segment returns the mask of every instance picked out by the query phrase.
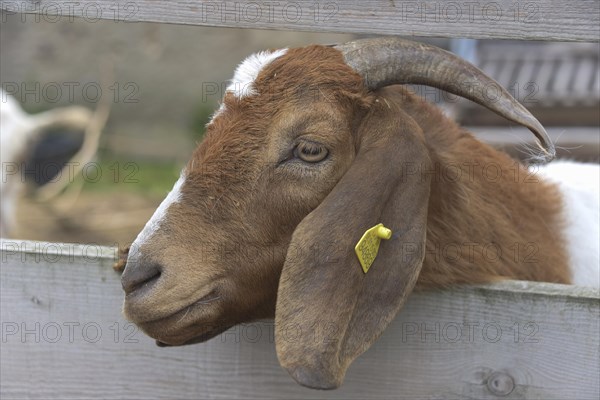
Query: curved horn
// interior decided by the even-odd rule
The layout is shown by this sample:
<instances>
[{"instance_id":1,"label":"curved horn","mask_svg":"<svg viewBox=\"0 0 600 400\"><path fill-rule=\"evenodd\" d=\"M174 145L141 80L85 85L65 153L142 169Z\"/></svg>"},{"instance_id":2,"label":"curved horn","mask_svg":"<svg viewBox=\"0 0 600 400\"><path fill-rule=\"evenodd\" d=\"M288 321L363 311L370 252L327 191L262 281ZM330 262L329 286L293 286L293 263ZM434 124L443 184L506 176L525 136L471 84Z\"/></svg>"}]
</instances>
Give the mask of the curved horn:
<instances>
[{"instance_id":1,"label":"curved horn","mask_svg":"<svg viewBox=\"0 0 600 400\"><path fill-rule=\"evenodd\" d=\"M358 40L335 46L343 55L347 64L363 77L368 88L372 90L392 84L422 84L438 88L473 101L485 107L509 120L520 124L530 129L538 139L542 152L537 162L550 162L555 156L555 148L546 131L539 121L498 83L473 65L449 52L434 46L401 39L388 37L384 38ZM498 96L492 99L486 97L485 89L491 87L496 89Z\"/></svg>"}]
</instances>

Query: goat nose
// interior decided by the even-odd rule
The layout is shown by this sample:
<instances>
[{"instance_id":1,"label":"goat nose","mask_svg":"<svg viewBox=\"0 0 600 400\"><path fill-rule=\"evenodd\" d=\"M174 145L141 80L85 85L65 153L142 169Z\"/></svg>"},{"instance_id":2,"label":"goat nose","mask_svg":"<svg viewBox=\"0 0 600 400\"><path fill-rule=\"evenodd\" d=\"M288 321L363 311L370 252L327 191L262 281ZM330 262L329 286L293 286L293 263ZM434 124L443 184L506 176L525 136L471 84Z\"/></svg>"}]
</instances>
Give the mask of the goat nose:
<instances>
[{"instance_id":1,"label":"goat nose","mask_svg":"<svg viewBox=\"0 0 600 400\"><path fill-rule=\"evenodd\" d=\"M121 278L122 287L126 294L131 293L141 288L146 287L161 276L161 268L159 264L153 263L139 262L142 260L137 260L132 263L128 262Z\"/></svg>"}]
</instances>

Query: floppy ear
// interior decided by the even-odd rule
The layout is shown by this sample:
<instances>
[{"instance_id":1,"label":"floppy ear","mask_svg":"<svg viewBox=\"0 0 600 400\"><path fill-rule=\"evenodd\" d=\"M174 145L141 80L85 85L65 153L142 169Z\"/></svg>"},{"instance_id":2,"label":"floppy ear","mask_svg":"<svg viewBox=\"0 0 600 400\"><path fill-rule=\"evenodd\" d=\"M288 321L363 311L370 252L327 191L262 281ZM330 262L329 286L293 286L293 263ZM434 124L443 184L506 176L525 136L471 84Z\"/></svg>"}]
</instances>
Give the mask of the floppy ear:
<instances>
[{"instance_id":1,"label":"floppy ear","mask_svg":"<svg viewBox=\"0 0 600 400\"><path fill-rule=\"evenodd\" d=\"M275 317L276 347L280 363L298 383L312 388L333 389L341 385L347 368L354 359L368 349L398 312L415 283L423 262L430 186L429 175L418 173L420 168L428 169L431 163L420 127L389 98L378 97L362 122L358 131L359 151L351 167L321 204L300 223L294 232L280 279ZM378 255L367 274L363 272L354 249L365 231L381 222L393 232L391 240L382 240Z\"/></svg>"}]
</instances>

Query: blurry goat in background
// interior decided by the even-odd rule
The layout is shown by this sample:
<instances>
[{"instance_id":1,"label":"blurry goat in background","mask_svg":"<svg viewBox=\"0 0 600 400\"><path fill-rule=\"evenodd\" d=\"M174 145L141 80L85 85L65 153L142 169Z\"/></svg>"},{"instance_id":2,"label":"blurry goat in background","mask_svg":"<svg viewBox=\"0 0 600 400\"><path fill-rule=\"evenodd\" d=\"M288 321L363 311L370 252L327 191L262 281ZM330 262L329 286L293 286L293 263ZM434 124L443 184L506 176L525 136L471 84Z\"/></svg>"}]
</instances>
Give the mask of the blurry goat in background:
<instances>
[{"instance_id":1,"label":"blurry goat in background","mask_svg":"<svg viewBox=\"0 0 600 400\"><path fill-rule=\"evenodd\" d=\"M58 108L33 115L24 112L17 101L2 89L0 108L0 135L2 171L0 185L0 237L9 237L16 227L16 204L20 196L24 195L28 183L33 184L38 200L48 200L60 192L69 182L69 173L63 170L68 163L75 166L76 171L92 159L96 151L100 134L108 115L108 108L100 107L95 113L81 106L73 106Z\"/></svg>"}]
</instances>

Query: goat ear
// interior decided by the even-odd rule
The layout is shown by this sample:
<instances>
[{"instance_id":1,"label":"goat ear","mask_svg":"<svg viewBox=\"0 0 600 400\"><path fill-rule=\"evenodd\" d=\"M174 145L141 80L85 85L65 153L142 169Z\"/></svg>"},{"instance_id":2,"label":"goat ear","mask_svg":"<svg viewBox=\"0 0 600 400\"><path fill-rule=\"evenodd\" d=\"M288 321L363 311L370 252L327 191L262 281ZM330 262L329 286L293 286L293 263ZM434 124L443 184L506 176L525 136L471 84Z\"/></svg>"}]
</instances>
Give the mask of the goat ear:
<instances>
[{"instance_id":1,"label":"goat ear","mask_svg":"<svg viewBox=\"0 0 600 400\"><path fill-rule=\"evenodd\" d=\"M311 388L332 389L341 385L347 368L354 359L368 349L396 315L415 283L423 261L430 182L428 177L417 172L417 168L428 168L430 161L422 132L418 125L391 100L379 96L361 123L359 130L359 151L351 167L321 204L300 223L293 234L279 284L275 321L277 353L280 363L298 383ZM391 239L382 241L378 254L368 273L364 273L354 250L365 231L381 222L393 232Z\"/></svg>"}]
</instances>

